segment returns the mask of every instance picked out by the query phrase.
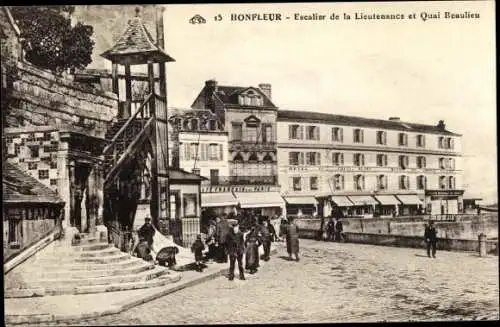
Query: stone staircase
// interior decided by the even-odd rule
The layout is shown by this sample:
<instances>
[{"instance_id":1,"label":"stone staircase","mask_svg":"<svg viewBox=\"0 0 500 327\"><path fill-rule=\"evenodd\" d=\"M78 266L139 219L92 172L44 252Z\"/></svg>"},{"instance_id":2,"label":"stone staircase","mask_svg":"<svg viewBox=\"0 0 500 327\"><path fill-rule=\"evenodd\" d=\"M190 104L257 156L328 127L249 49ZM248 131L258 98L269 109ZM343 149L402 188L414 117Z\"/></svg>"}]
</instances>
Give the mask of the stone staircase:
<instances>
[{"instance_id":1,"label":"stone staircase","mask_svg":"<svg viewBox=\"0 0 500 327\"><path fill-rule=\"evenodd\" d=\"M82 238L78 245L70 245L66 242L57 240L35 255L5 275L5 298L75 294L86 294L129 290L164 286L178 281L181 277L179 273L132 256L119 250L112 245L92 237Z\"/></svg>"}]
</instances>

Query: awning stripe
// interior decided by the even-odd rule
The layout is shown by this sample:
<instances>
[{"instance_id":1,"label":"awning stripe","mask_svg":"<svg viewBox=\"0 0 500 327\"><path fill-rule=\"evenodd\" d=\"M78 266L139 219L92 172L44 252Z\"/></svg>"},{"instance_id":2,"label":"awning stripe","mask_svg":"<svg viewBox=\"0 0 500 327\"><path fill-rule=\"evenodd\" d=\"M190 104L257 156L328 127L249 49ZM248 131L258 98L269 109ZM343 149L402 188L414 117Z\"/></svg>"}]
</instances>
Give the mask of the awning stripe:
<instances>
[{"instance_id":1,"label":"awning stripe","mask_svg":"<svg viewBox=\"0 0 500 327\"><path fill-rule=\"evenodd\" d=\"M201 194L202 202L202 207L236 206L238 202L232 193L226 192L222 192L224 193L203 193Z\"/></svg>"},{"instance_id":2,"label":"awning stripe","mask_svg":"<svg viewBox=\"0 0 500 327\"><path fill-rule=\"evenodd\" d=\"M284 197L284 198L287 203L287 204L296 205L316 205L317 203L316 199L315 198L310 196L305 196L299 197L295 196L297 197Z\"/></svg>"},{"instance_id":3,"label":"awning stripe","mask_svg":"<svg viewBox=\"0 0 500 327\"><path fill-rule=\"evenodd\" d=\"M376 205L378 204L373 197L369 196L358 195L356 196L348 196L348 197L354 205L359 206L372 205Z\"/></svg>"},{"instance_id":4,"label":"awning stripe","mask_svg":"<svg viewBox=\"0 0 500 327\"><path fill-rule=\"evenodd\" d=\"M421 205L422 203L422 202L418 197L417 195L400 195L396 194L396 196L403 204L408 205Z\"/></svg>"},{"instance_id":5,"label":"awning stripe","mask_svg":"<svg viewBox=\"0 0 500 327\"><path fill-rule=\"evenodd\" d=\"M353 203L345 196L331 196L331 199L337 206L342 207L349 207L353 205Z\"/></svg>"},{"instance_id":6,"label":"awning stripe","mask_svg":"<svg viewBox=\"0 0 500 327\"><path fill-rule=\"evenodd\" d=\"M283 207L285 204L284 200L278 192L242 192L236 193L235 191L235 195L239 203L241 208L271 207Z\"/></svg>"}]
</instances>

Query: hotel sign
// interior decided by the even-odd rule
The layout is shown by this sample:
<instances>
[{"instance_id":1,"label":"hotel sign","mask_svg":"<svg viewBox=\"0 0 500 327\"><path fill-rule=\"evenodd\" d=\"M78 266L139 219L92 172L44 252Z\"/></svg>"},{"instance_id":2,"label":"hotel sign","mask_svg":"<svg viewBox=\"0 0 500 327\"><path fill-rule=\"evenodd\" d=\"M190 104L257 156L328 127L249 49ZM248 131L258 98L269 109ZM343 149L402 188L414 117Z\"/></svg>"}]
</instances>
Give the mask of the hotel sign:
<instances>
[{"instance_id":1,"label":"hotel sign","mask_svg":"<svg viewBox=\"0 0 500 327\"><path fill-rule=\"evenodd\" d=\"M440 174L444 171L440 169L429 169L407 168L406 169L390 167L373 167L341 166L285 166L280 169L282 173L291 172L368 172L401 173L410 173L433 174ZM447 170L446 173L456 173L456 171Z\"/></svg>"},{"instance_id":2,"label":"hotel sign","mask_svg":"<svg viewBox=\"0 0 500 327\"><path fill-rule=\"evenodd\" d=\"M459 196L463 195L464 191L465 190L426 190L425 193L426 196L433 196L437 197L450 196Z\"/></svg>"},{"instance_id":3,"label":"hotel sign","mask_svg":"<svg viewBox=\"0 0 500 327\"><path fill-rule=\"evenodd\" d=\"M248 185L244 186L211 186L201 187L201 193L213 193L234 192L242 192L240 193L249 192L280 192L280 186L266 185Z\"/></svg>"}]
</instances>

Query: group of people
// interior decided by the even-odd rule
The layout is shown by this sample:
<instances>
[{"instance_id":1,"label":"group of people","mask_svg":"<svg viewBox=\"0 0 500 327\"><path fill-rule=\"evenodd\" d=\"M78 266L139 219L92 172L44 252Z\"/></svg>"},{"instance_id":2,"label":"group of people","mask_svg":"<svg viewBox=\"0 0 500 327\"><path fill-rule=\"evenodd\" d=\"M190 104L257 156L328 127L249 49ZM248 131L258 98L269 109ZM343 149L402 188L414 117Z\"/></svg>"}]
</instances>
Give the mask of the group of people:
<instances>
[{"instance_id":1,"label":"group of people","mask_svg":"<svg viewBox=\"0 0 500 327\"><path fill-rule=\"evenodd\" d=\"M339 242L344 241L343 228L342 218L338 217L334 220L333 218L329 218L329 220L326 226L326 240L329 241L335 241ZM323 234L323 228L321 231L321 238Z\"/></svg>"}]
</instances>

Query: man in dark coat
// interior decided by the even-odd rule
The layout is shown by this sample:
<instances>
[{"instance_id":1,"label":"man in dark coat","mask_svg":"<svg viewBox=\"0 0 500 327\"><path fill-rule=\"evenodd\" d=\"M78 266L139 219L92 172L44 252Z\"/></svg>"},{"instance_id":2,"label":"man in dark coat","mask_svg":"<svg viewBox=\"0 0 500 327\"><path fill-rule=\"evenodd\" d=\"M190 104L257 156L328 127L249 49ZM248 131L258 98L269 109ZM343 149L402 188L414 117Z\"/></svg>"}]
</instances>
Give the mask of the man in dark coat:
<instances>
[{"instance_id":1,"label":"man in dark coat","mask_svg":"<svg viewBox=\"0 0 500 327\"><path fill-rule=\"evenodd\" d=\"M428 257L431 257L431 248L432 250L432 254L433 258L436 258L437 237L437 231L435 227L434 226L434 222L430 220L427 226L426 224L424 236L426 244L427 244L427 253Z\"/></svg>"},{"instance_id":2,"label":"man in dark coat","mask_svg":"<svg viewBox=\"0 0 500 327\"><path fill-rule=\"evenodd\" d=\"M334 239L335 227L335 223L333 219L331 217L328 222L326 227L327 233L327 241L333 241Z\"/></svg>"},{"instance_id":3,"label":"man in dark coat","mask_svg":"<svg viewBox=\"0 0 500 327\"><path fill-rule=\"evenodd\" d=\"M298 261L300 260L298 255L299 251L299 240L298 235L299 231L297 226L292 218L290 217L286 226L285 232L286 238L286 242L287 250L289 257L290 260L292 260L292 254L294 254L297 262Z\"/></svg>"},{"instance_id":4,"label":"man in dark coat","mask_svg":"<svg viewBox=\"0 0 500 327\"><path fill-rule=\"evenodd\" d=\"M150 249L153 243L153 237L155 234L155 230L152 224L151 223L151 218L146 216L144 225L138 230L138 234L140 239L144 240L147 242Z\"/></svg>"},{"instance_id":5,"label":"man in dark coat","mask_svg":"<svg viewBox=\"0 0 500 327\"><path fill-rule=\"evenodd\" d=\"M269 261L270 257L270 251L272 239L272 236L270 230L270 226L271 226L268 221L269 220L264 220L263 219L260 233L264 252L263 260L265 261Z\"/></svg>"},{"instance_id":6,"label":"man in dark coat","mask_svg":"<svg viewBox=\"0 0 500 327\"><path fill-rule=\"evenodd\" d=\"M340 242L344 240L343 233L343 226L341 217L336 219L335 228L335 240L338 242Z\"/></svg>"},{"instance_id":7,"label":"man in dark coat","mask_svg":"<svg viewBox=\"0 0 500 327\"><path fill-rule=\"evenodd\" d=\"M227 252L229 256L230 265L229 270L229 280L233 280L234 276L235 262L238 261L239 276L240 280L245 280L244 274L243 259L243 255L245 251L244 237L242 232L239 229L238 223L233 223L232 227L229 231L227 237Z\"/></svg>"},{"instance_id":8,"label":"man in dark coat","mask_svg":"<svg viewBox=\"0 0 500 327\"><path fill-rule=\"evenodd\" d=\"M217 256L216 261L220 263L226 263L227 261L226 246L226 242L227 238L230 228L228 222L226 218L226 213L221 217L216 217L216 242L217 252L216 250Z\"/></svg>"}]
</instances>

